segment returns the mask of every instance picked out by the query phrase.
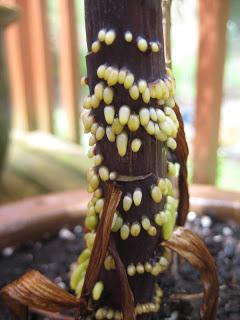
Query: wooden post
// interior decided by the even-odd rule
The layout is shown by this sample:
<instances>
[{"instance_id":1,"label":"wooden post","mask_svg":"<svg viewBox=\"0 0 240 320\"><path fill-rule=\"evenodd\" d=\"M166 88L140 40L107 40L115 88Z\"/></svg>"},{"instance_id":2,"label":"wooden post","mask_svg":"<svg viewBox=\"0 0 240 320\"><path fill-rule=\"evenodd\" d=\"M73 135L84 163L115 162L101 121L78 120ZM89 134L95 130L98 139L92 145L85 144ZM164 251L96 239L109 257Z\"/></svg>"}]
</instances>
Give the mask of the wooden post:
<instances>
[{"instance_id":1,"label":"wooden post","mask_svg":"<svg viewBox=\"0 0 240 320\"><path fill-rule=\"evenodd\" d=\"M18 22L9 27L5 35L9 76L13 110L13 126L20 129L26 130L30 130L34 129L35 125L33 93L33 84L31 76L30 59L30 50L29 46L28 35L26 31L29 27L27 16L27 2L24 0L14 0L10 2L18 4L22 11L22 15Z\"/></svg>"},{"instance_id":2,"label":"wooden post","mask_svg":"<svg viewBox=\"0 0 240 320\"><path fill-rule=\"evenodd\" d=\"M200 33L199 56L197 79L197 90L196 111L195 128L196 130L194 144L194 170L193 179L195 183L214 184L215 180L219 129L221 100L222 100L223 80L224 64L226 44L226 26L228 17L230 1L228 0L217 1L207 0L199 0L200 8Z\"/></svg>"},{"instance_id":3,"label":"wooden post","mask_svg":"<svg viewBox=\"0 0 240 320\"><path fill-rule=\"evenodd\" d=\"M58 3L59 7L60 21L60 80L62 103L65 110L68 123L68 137L71 141L75 142L79 142L79 108L78 104L79 92L78 69L79 71L77 60L77 50L76 27L75 18L74 1L64 0L59 0Z\"/></svg>"},{"instance_id":4,"label":"wooden post","mask_svg":"<svg viewBox=\"0 0 240 320\"><path fill-rule=\"evenodd\" d=\"M53 96L52 73L51 59L50 54L48 32L46 2L45 0L35 0L33 1L28 1L29 11L28 15L29 21L29 34L32 63L33 76L32 81L33 81L35 105L36 108L37 124L38 129L48 132L53 132Z\"/></svg>"}]
</instances>

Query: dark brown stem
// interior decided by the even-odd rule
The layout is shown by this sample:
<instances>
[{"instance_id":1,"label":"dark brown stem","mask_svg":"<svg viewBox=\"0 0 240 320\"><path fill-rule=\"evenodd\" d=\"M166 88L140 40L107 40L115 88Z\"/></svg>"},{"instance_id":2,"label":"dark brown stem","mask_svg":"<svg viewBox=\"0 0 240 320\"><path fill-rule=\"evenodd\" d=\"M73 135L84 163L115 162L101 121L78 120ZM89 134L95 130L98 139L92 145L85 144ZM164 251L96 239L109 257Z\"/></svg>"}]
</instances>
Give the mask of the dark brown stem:
<instances>
[{"instance_id":1,"label":"dark brown stem","mask_svg":"<svg viewBox=\"0 0 240 320\"><path fill-rule=\"evenodd\" d=\"M124 67L134 74L136 82L142 78L149 83L165 77L164 45L163 40L161 0L124 0L120 1L110 0L85 0L86 28L89 54L87 56L88 82L90 89L90 94L94 94L94 87L99 81L96 74L97 68L102 64L113 65L119 69ZM124 212L122 206L122 200L118 208L125 222L132 223L136 221L141 221L142 216L147 216L152 220L155 213L163 209L164 197L160 204L153 203L149 192L151 185L156 183L158 177L166 177L167 167L167 153L164 144L151 136L141 126L136 133L125 129L128 135L128 146L125 157L120 157L115 144L109 142L106 136L96 144L96 153L104 156L103 165L108 168L109 172L116 171L120 175L135 177L147 175L144 179L138 178L133 181L116 181L125 196L129 191L131 195L136 187L141 188L143 195L141 207L132 206L129 213ZM117 250L125 268L130 264L144 263L154 256L156 247L161 242L161 232L158 228L157 236L152 237L142 231L138 237L129 237L126 241L121 240L119 233L114 234ZM109 307L115 310L121 310L121 297L119 291L119 281L116 273L103 270L101 276L104 282L104 296L98 306ZM133 277L129 277L130 286L134 295L135 305L139 303L151 302L153 298L155 278L147 272ZM128 91L120 85L115 85L113 104L117 115L121 105L128 105L132 112L138 112L144 106L148 107L154 105L153 101L146 105L142 100L135 101L130 98ZM102 45L100 51L96 54L91 52L91 44L97 40L98 33L102 28L113 29L116 33L116 41L110 46ZM159 41L161 48L160 52L154 54L149 50L144 54L137 49L136 42L139 36L143 37L148 41ZM103 112L104 106L102 102L98 109L93 109L91 113L100 126L106 127ZM140 138L142 142L141 152L133 153L130 147L131 140L136 137ZM125 31L132 31L133 41L129 44L124 39ZM137 319L151 319L153 315L140 315ZM103 189L105 183L102 183Z\"/></svg>"}]
</instances>

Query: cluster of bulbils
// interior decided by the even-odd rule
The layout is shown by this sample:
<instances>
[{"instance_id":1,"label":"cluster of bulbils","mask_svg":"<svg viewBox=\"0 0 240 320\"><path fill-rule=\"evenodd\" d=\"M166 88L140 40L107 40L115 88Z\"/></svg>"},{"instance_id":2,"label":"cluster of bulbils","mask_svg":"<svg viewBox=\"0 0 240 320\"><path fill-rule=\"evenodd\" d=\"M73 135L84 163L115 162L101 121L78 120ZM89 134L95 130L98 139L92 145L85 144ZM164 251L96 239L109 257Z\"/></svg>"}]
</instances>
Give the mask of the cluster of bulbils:
<instances>
[{"instance_id":1,"label":"cluster of bulbils","mask_svg":"<svg viewBox=\"0 0 240 320\"><path fill-rule=\"evenodd\" d=\"M165 144L168 149L175 150L177 146L175 141L179 125L176 115L173 109L175 105L174 97L175 91L175 82L170 69L166 69L166 77L149 84L143 78L137 81L131 71L124 68L118 69L106 63L98 67L97 76L101 81L94 87L94 93L84 99L83 106L86 110L82 117L85 133L90 133L88 157L94 159L95 166L88 171L88 191L94 194L88 205L85 224L89 232L85 233L86 248L80 255L76 266L72 273L71 280L71 288L80 296L84 280L95 238L97 228L104 206L104 197L101 183L110 180L117 180L118 176L117 172L111 172L104 164L104 158L102 154L96 154L95 144L105 137L112 143L116 143L117 151L120 157L126 156L128 143L131 147L132 152L136 153L141 149L142 143L141 139L135 137L130 143L126 129L127 126L129 131L137 132L141 125L148 134ZM156 184L151 186L149 190L152 200L156 203L160 203L164 195L166 200L163 210L155 214L152 222L147 216L142 216L141 221L136 221L132 223L125 222L121 214L117 211L114 215L112 226L112 232L119 232L121 238L124 242L130 237L138 237L141 231L153 237L157 235L157 228L161 227L163 239L168 240L175 225L178 201L174 198L172 184L170 178L159 178ZM125 268L129 277L146 272L156 276L166 270L171 260L171 252L165 248L161 256L156 256L144 263L130 264ZM122 105L117 112L113 104L114 98L114 87L117 83L123 86L129 93L132 100L142 99L144 106L140 108L139 113L131 112L130 106ZM123 195L122 206L124 213L128 212L132 206L140 207L143 195L141 188L136 188L133 192ZM98 34L98 39L92 45L92 52L96 53L100 50L103 43L109 46L116 40L116 34L114 30L101 29ZM135 309L136 314L155 312L159 310L162 291L157 285L153 302L137 305ZM153 53L159 51L162 46L157 42L147 42L144 38L138 37L136 41L137 48L143 53L150 49ZM115 311L108 308L99 308L95 314L96 319L122 319L121 311ZM99 125L91 111L104 103L104 108L103 112L106 126ZM98 281L92 291L92 300L99 300L104 289L103 281ZM168 177L177 177L179 168L177 164L168 162ZM107 271L115 269L115 264L113 259L108 253L104 262L104 267ZM124 35L124 39L129 43L133 41L133 35L128 30ZM150 101L154 101L154 105L146 106ZM86 78L81 81L86 84Z\"/></svg>"}]
</instances>

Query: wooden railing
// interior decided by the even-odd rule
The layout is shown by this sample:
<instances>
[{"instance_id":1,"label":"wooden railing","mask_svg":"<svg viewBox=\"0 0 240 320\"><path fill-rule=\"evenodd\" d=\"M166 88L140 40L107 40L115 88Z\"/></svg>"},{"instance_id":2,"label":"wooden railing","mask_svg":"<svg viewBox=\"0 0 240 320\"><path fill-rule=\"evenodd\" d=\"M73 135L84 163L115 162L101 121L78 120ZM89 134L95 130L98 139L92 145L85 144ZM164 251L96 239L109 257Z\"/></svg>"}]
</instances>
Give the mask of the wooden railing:
<instances>
[{"instance_id":1,"label":"wooden railing","mask_svg":"<svg viewBox=\"0 0 240 320\"><path fill-rule=\"evenodd\" d=\"M22 16L18 24L10 27L6 34L6 39L13 105L13 127L27 130L39 129L53 134L53 111L55 103L53 97L53 66L50 46L47 13L47 0L7 0L18 4L22 9ZM214 184L216 171L216 155L217 151L223 75L226 27L230 0L217 1L207 0L200 0L200 36L197 90L196 113L195 122L196 136L194 144L194 183ZM65 111L68 127L68 138L74 142L80 142L79 118L80 84L79 77L78 54L74 0L57 0L59 12L60 32L59 72L60 76L60 99Z\"/></svg>"},{"instance_id":2,"label":"wooden railing","mask_svg":"<svg viewBox=\"0 0 240 320\"><path fill-rule=\"evenodd\" d=\"M6 43L12 96L13 114L13 127L25 130L33 130L35 129L53 133L53 112L55 103L53 89L53 63L51 53L49 34L49 25L47 15L47 0L8 0L15 3L20 7L22 12L19 22L9 28L6 33ZM60 29L60 49L59 56L60 94L61 104L65 109L65 113L67 118L68 132L68 139L74 142L80 142L79 131L79 114L80 110L79 106L80 90L79 71L77 55L78 55L74 1L70 0L58 0L58 13Z\"/></svg>"}]
</instances>

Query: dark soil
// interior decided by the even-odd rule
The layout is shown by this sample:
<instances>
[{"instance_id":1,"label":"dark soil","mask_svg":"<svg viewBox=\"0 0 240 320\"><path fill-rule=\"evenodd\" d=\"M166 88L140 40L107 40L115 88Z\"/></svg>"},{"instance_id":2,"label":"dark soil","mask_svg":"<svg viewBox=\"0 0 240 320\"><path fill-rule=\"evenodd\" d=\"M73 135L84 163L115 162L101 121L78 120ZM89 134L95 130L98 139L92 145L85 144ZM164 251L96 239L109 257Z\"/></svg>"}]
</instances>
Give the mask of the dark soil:
<instances>
[{"instance_id":1,"label":"dark soil","mask_svg":"<svg viewBox=\"0 0 240 320\"><path fill-rule=\"evenodd\" d=\"M20 276L29 269L33 268L38 270L53 280L58 284L68 290L69 272L69 266L76 258L83 247L82 227L78 226L72 231L64 229L59 232L58 236L51 237L46 234L41 241L34 243L29 243L19 249L7 248L0 254L0 287L1 287ZM210 217L195 218L195 213L190 213L187 224L188 227L201 236L204 240L215 259L218 266L220 286L220 295L217 319L240 320L240 226L229 222L225 224ZM174 302L169 300L170 294L178 292L197 293L201 291L199 280L199 274L188 265L185 261L180 268L176 268L177 263L173 264L172 270L166 273L161 277L160 284L164 291L165 295L160 314L158 319L175 320L199 319L199 312L200 300L183 302ZM9 320L10 317L5 307L0 304L0 320ZM31 315L30 320L48 320L45 318Z\"/></svg>"}]
</instances>

